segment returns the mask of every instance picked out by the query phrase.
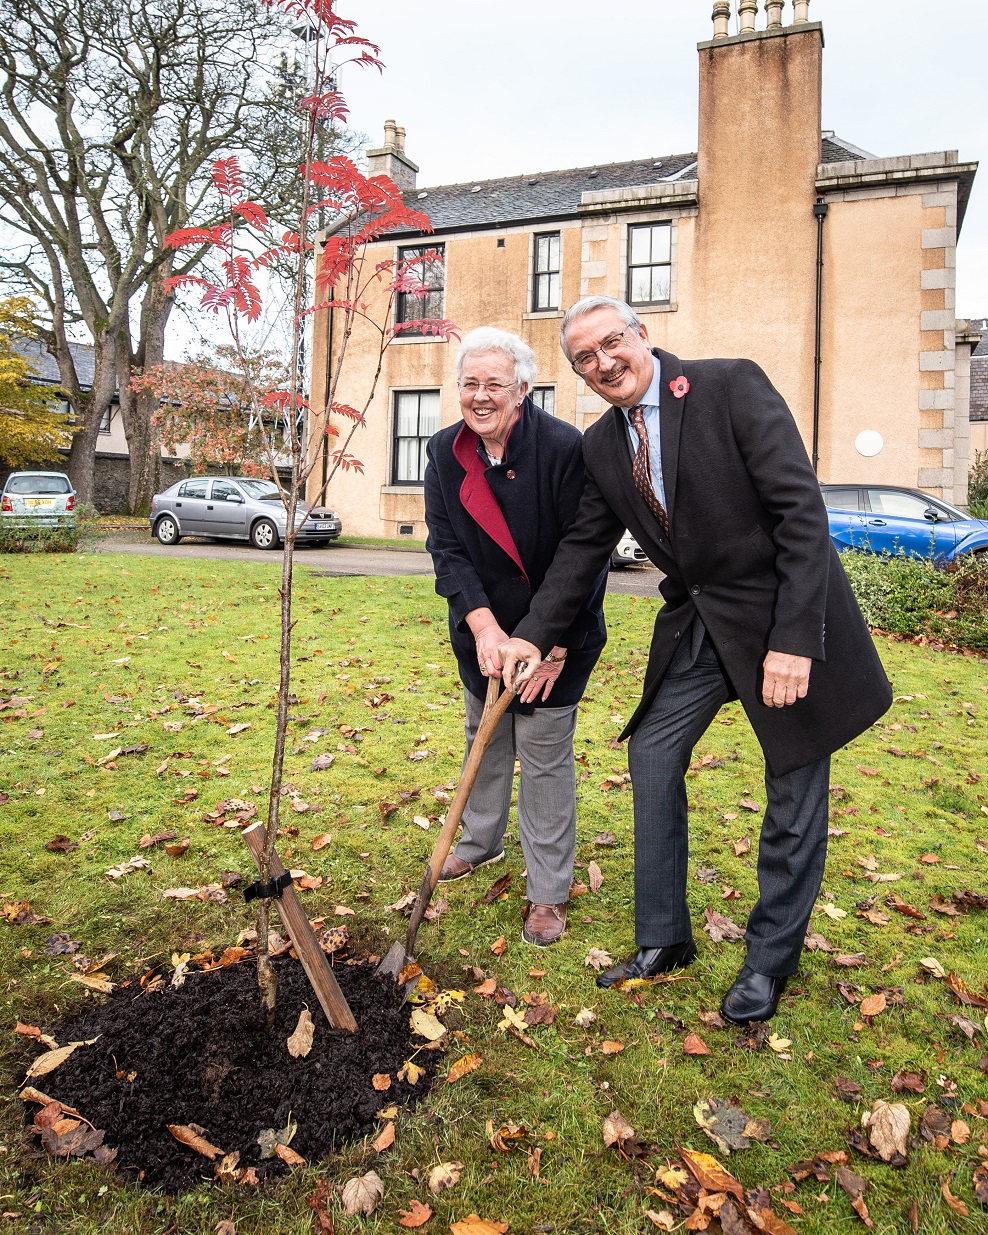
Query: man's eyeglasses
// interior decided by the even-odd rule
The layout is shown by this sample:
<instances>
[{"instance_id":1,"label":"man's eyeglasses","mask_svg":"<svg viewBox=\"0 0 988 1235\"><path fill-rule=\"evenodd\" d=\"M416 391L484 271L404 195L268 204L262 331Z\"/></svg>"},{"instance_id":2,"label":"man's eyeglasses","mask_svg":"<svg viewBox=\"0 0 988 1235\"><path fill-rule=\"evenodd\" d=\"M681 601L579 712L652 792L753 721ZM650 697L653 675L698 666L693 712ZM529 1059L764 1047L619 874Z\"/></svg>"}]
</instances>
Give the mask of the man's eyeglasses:
<instances>
[{"instance_id":1,"label":"man's eyeglasses","mask_svg":"<svg viewBox=\"0 0 988 1235\"><path fill-rule=\"evenodd\" d=\"M625 334L634 327L629 324L620 332L611 336L603 341L598 348L583 352L574 357L571 362L572 368L580 375L586 374L599 366L598 354L601 353L609 357L615 355L625 340Z\"/></svg>"},{"instance_id":2,"label":"man's eyeglasses","mask_svg":"<svg viewBox=\"0 0 988 1235\"><path fill-rule=\"evenodd\" d=\"M458 383L460 392L472 397L478 394L481 390L485 390L492 399L496 399L507 391L518 385L517 381L505 384L494 382L479 382L471 380Z\"/></svg>"}]
</instances>

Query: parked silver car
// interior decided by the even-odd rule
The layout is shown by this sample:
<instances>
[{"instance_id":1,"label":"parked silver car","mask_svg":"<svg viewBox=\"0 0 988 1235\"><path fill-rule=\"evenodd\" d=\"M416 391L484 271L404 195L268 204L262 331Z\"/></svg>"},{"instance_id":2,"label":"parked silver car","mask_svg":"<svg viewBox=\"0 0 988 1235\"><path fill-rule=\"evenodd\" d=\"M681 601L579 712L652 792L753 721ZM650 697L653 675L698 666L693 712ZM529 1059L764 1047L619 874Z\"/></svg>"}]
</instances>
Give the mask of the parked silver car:
<instances>
[{"instance_id":1,"label":"parked silver car","mask_svg":"<svg viewBox=\"0 0 988 1235\"><path fill-rule=\"evenodd\" d=\"M6 526L25 528L43 526L73 528L76 522L75 500L76 495L69 477L61 472L33 471L10 473L0 495L0 517Z\"/></svg>"},{"instance_id":2,"label":"parked silver car","mask_svg":"<svg viewBox=\"0 0 988 1235\"><path fill-rule=\"evenodd\" d=\"M179 482L152 498L150 520L152 532L163 545L176 545L183 536L199 536L222 539L247 539L256 549L276 549L284 538L287 525L286 512L277 487L272 480L236 477L194 477ZM322 547L341 535L342 525L339 514L321 507L313 508L308 519L309 504L300 503L296 516L296 527L300 527L296 544Z\"/></svg>"}]
</instances>

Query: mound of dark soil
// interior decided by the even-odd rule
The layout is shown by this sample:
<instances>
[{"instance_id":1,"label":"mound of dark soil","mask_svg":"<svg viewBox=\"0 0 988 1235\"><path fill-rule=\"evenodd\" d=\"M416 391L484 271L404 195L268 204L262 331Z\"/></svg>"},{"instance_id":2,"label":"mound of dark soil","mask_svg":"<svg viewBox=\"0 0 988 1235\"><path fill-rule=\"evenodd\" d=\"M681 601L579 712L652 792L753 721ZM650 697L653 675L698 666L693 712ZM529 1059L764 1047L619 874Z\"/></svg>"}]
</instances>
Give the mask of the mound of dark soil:
<instances>
[{"instance_id":1,"label":"mound of dark soil","mask_svg":"<svg viewBox=\"0 0 988 1235\"><path fill-rule=\"evenodd\" d=\"M175 1140L165 1125L199 1125L208 1141L226 1153L240 1151L240 1168L255 1167L259 1176L288 1170L279 1159L262 1159L257 1137L264 1129L283 1129L291 1120L299 1125L289 1148L313 1162L339 1145L372 1131L376 1112L388 1104L411 1105L428 1090L436 1068L437 1052L421 1050L422 1039L412 1042L408 1007L393 980L381 979L370 965L338 966L334 970L360 1028L356 1034L330 1029L299 962L277 961L278 1005L275 1029L268 1031L260 1008L255 967L247 963L212 972L190 973L183 985L146 993L119 990L107 1003L54 1030L60 1044L100 1037L94 1045L80 1048L38 1084L50 1097L73 1107L105 1135L105 1146L118 1149L118 1169L149 1187L178 1193L214 1176L213 1162ZM305 1058L293 1058L286 1047L303 1007L308 1007L315 1023L314 1046ZM398 1080L397 1073L411 1056L427 1071L414 1086ZM390 1074L393 1084L383 1092L372 1087L374 1074Z\"/></svg>"}]
</instances>

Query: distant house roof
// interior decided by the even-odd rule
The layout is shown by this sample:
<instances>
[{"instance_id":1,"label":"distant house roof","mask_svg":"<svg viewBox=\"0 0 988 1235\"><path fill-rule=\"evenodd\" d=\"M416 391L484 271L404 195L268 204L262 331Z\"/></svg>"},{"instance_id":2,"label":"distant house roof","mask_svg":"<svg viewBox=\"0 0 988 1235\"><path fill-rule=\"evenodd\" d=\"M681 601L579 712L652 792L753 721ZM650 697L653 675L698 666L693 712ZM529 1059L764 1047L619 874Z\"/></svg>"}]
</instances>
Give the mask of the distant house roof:
<instances>
[{"instance_id":1,"label":"distant house roof","mask_svg":"<svg viewBox=\"0 0 988 1235\"><path fill-rule=\"evenodd\" d=\"M17 341L17 351L38 368L38 380L46 384L61 385L61 376L56 361L38 340L24 338ZM91 345L69 342L69 349L74 359L79 382L82 389L87 390L91 388L94 376L95 351Z\"/></svg>"},{"instance_id":2,"label":"distant house roof","mask_svg":"<svg viewBox=\"0 0 988 1235\"><path fill-rule=\"evenodd\" d=\"M697 154L692 152L621 162L416 189L404 194L405 206L428 215L436 234L543 220L547 222L577 215L583 193L696 179ZM836 163L875 157L826 130L822 136L822 163Z\"/></svg>"}]
</instances>

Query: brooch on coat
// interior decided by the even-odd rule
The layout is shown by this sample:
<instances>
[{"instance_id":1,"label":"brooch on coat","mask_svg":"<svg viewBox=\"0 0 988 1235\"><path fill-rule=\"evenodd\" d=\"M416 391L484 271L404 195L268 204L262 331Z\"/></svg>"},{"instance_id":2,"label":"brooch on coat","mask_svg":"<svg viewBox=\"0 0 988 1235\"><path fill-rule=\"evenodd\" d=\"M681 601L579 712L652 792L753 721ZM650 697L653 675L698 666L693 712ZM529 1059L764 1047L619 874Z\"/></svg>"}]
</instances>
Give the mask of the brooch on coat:
<instances>
[{"instance_id":1,"label":"brooch on coat","mask_svg":"<svg viewBox=\"0 0 988 1235\"><path fill-rule=\"evenodd\" d=\"M690 384L687 378L681 375L669 383L673 395L678 399L682 398L689 392Z\"/></svg>"}]
</instances>

